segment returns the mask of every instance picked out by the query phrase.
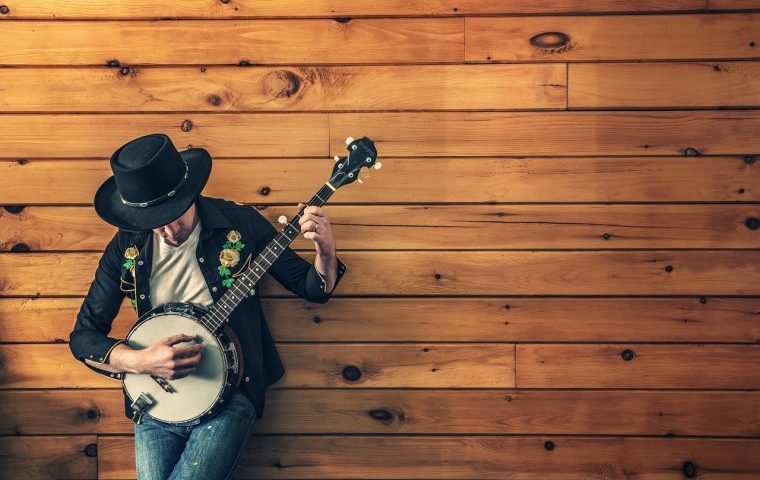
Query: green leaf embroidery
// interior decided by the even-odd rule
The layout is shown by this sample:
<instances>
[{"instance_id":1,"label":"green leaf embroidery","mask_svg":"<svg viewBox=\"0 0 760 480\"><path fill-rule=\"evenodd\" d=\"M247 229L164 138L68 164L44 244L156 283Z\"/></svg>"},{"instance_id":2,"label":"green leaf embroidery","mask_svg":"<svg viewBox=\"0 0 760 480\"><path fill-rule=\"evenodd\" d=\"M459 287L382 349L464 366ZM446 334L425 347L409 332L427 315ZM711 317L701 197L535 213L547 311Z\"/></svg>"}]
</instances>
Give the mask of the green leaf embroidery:
<instances>
[{"instance_id":1,"label":"green leaf embroidery","mask_svg":"<svg viewBox=\"0 0 760 480\"><path fill-rule=\"evenodd\" d=\"M231 248L232 245L230 241L228 241L224 243L223 248L226 249Z\"/></svg>"},{"instance_id":2,"label":"green leaf embroidery","mask_svg":"<svg viewBox=\"0 0 760 480\"><path fill-rule=\"evenodd\" d=\"M233 283L235 279L230 277L223 280L222 283L224 286L229 288Z\"/></svg>"},{"instance_id":3,"label":"green leaf embroidery","mask_svg":"<svg viewBox=\"0 0 760 480\"><path fill-rule=\"evenodd\" d=\"M127 269L130 269L134 264L134 260L132 259L128 259L124 262L123 266Z\"/></svg>"},{"instance_id":4,"label":"green leaf embroidery","mask_svg":"<svg viewBox=\"0 0 760 480\"><path fill-rule=\"evenodd\" d=\"M243 249L245 246L244 244L238 241L238 242L235 243L234 248L239 251Z\"/></svg>"},{"instance_id":5,"label":"green leaf embroidery","mask_svg":"<svg viewBox=\"0 0 760 480\"><path fill-rule=\"evenodd\" d=\"M130 302L132 306L136 311L137 309L137 304L135 299L130 299Z\"/></svg>"}]
</instances>

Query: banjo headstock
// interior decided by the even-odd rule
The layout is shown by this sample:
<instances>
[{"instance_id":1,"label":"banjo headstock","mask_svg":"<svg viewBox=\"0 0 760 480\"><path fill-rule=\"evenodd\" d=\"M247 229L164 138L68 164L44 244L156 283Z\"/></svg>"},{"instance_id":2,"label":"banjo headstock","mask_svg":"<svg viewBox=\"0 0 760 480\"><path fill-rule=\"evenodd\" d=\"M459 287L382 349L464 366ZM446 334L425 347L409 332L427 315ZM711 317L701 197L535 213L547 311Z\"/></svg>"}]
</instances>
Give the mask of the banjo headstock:
<instances>
[{"instance_id":1,"label":"banjo headstock","mask_svg":"<svg viewBox=\"0 0 760 480\"><path fill-rule=\"evenodd\" d=\"M350 137L346 139L348 154L344 157L334 156L335 162L329 183L336 189L353 182L357 180L361 183L363 183L359 176L362 167L380 169L382 165L377 159L377 151L372 140L365 136L361 138L357 139Z\"/></svg>"}]
</instances>

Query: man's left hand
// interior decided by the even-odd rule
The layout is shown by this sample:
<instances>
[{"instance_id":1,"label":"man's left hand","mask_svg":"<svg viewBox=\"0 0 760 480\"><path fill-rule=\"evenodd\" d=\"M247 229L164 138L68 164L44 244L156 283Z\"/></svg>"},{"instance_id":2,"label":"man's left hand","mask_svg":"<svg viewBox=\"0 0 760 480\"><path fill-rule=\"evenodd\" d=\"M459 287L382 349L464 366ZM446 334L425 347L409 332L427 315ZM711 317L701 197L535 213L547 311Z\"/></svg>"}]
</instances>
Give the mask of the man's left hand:
<instances>
[{"instance_id":1,"label":"man's left hand","mask_svg":"<svg viewBox=\"0 0 760 480\"><path fill-rule=\"evenodd\" d=\"M331 229L330 220L323 208L313 205L307 207L303 210L303 214L299 219L300 227L305 239L306 238L314 241L317 254L322 257L331 257L336 255L336 248L335 241ZM299 208L306 204L299 202L298 204Z\"/></svg>"}]
</instances>

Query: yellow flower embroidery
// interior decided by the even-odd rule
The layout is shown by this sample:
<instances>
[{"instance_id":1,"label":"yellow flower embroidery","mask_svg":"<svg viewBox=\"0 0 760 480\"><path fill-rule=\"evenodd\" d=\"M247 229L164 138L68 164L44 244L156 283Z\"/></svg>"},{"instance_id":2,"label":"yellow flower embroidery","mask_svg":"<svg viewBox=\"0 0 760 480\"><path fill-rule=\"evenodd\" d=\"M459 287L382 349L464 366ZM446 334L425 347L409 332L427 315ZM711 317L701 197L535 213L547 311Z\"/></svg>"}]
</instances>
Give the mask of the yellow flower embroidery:
<instances>
[{"instance_id":1,"label":"yellow flower embroidery","mask_svg":"<svg viewBox=\"0 0 760 480\"><path fill-rule=\"evenodd\" d=\"M238 251L234 249L226 248L220 252L219 258L220 263L226 267L233 267L237 265L240 259L240 255Z\"/></svg>"},{"instance_id":2,"label":"yellow flower embroidery","mask_svg":"<svg viewBox=\"0 0 760 480\"><path fill-rule=\"evenodd\" d=\"M240 260L240 252L245 247L244 243L240 242L242 235L236 230L231 230L226 234L227 241L223 245L219 256L220 262L218 269L220 276L223 278L222 285L228 288L233 284L234 280L231 275L230 267L237 265Z\"/></svg>"}]
</instances>

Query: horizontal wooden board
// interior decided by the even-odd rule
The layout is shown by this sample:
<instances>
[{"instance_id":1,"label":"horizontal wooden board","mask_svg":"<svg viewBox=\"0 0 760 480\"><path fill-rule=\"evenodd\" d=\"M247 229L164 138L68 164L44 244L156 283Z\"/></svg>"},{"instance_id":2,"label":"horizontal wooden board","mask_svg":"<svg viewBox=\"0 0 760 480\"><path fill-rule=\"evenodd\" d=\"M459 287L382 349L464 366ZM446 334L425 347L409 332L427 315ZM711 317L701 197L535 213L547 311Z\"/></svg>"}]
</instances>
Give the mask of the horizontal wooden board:
<instances>
[{"instance_id":1,"label":"horizontal wooden board","mask_svg":"<svg viewBox=\"0 0 760 480\"><path fill-rule=\"evenodd\" d=\"M682 298L458 298L334 298L325 304L313 304L297 298L262 298L262 305L273 337L281 342L456 341L485 342L491 341L584 342L602 341L617 342L733 342L760 343L760 298L718 298L697 296ZM82 303L82 298L0 298L0 342L23 342L66 343ZM109 334L116 338L124 338L136 319L136 313L125 300ZM440 328L441 324L456 325L456 328Z\"/></svg>"},{"instance_id":2,"label":"horizontal wooden board","mask_svg":"<svg viewBox=\"0 0 760 480\"><path fill-rule=\"evenodd\" d=\"M243 61L249 64L329 64L462 62L464 58L464 18L381 18L377 19L355 19L345 23L330 19L244 20L232 22L224 20L148 21L68 21L64 22L32 21L7 22L3 24L4 39L15 48L0 50L0 65L132 65L169 64L173 65L238 64Z\"/></svg>"},{"instance_id":3,"label":"horizontal wooden board","mask_svg":"<svg viewBox=\"0 0 760 480\"><path fill-rule=\"evenodd\" d=\"M760 1L756 0L707 0L708 9L719 10L744 9L760 9Z\"/></svg>"},{"instance_id":4,"label":"horizontal wooden board","mask_svg":"<svg viewBox=\"0 0 760 480\"><path fill-rule=\"evenodd\" d=\"M343 479L429 479L538 479L647 478L682 480L686 461L695 467L698 475L720 479L751 479L760 475L760 457L754 453L760 448L760 439L712 439L589 437L537 437L387 436L255 436L242 458L236 477L242 479L307 479L320 478ZM98 438L100 477L106 479L135 478L132 437L107 437Z\"/></svg>"},{"instance_id":5,"label":"horizontal wooden board","mask_svg":"<svg viewBox=\"0 0 760 480\"><path fill-rule=\"evenodd\" d=\"M334 387L369 388L384 387L404 388L411 387L434 388L514 388L514 344L336 344L281 344L277 347L287 371L286 375L277 383L277 387ZM122 381L93 372L74 358L67 344L0 344L0 388L111 388L120 386ZM348 380L342 375L345 367L355 367L361 374L357 380Z\"/></svg>"},{"instance_id":6,"label":"horizontal wooden board","mask_svg":"<svg viewBox=\"0 0 760 480\"><path fill-rule=\"evenodd\" d=\"M12 437L0 437L0 477L5 479L44 480L93 480L98 478L97 463L97 438L92 435L79 436Z\"/></svg>"},{"instance_id":7,"label":"horizontal wooden board","mask_svg":"<svg viewBox=\"0 0 760 480\"><path fill-rule=\"evenodd\" d=\"M0 137L0 154L7 158L44 157L58 157L69 158L88 157L109 158L117 148L137 137L158 132L168 134L179 151L191 146L207 148L212 156L234 156L233 151L254 157L281 156L327 156L328 114L310 113L279 113L274 114L131 114L119 115L81 114L58 114L0 115L0 124L14 132L15 140L6 143Z\"/></svg>"},{"instance_id":8,"label":"horizontal wooden board","mask_svg":"<svg viewBox=\"0 0 760 480\"><path fill-rule=\"evenodd\" d=\"M760 150L760 110L735 110L687 111L667 111L477 112L341 113L284 113L109 114L48 114L0 115L5 134L0 139L0 151L3 158L108 158L119 146L136 137L158 131L169 135L179 150L189 145L206 148L215 157L346 156L346 137L359 138L366 135L375 142L380 157L493 156L677 155L691 154L730 155L757 154Z\"/></svg>"},{"instance_id":9,"label":"horizontal wooden board","mask_svg":"<svg viewBox=\"0 0 760 480\"><path fill-rule=\"evenodd\" d=\"M347 266L347 271L333 295L671 295L760 295L760 250L756 250L642 251L386 251L337 252ZM100 253L0 253L0 296L85 295L90 285L100 257ZM292 295L267 273L259 285L258 292L267 295ZM301 254L309 262L313 262L314 252Z\"/></svg>"},{"instance_id":10,"label":"horizontal wooden board","mask_svg":"<svg viewBox=\"0 0 760 480\"><path fill-rule=\"evenodd\" d=\"M359 171L361 181L340 188L329 200L326 210L336 212L341 203L544 202L653 202L760 201L760 163L757 156L717 157L683 156L679 157L477 158L416 158L412 160L380 155L379 159L384 168ZM203 194L261 206L281 202L284 206L271 205L269 211L291 216L298 202L308 200L330 176L335 162L330 159L216 159ZM76 203L91 204L96 190L112 173L107 160L32 159L19 161L0 161L0 204L33 205ZM602 232L599 228L583 234L587 242L619 225L627 231L619 232L609 242L639 241L628 236L640 224L647 230L638 233L652 246L674 233L651 224L663 208L689 208L688 221L695 222L700 208L726 208L715 206L666 207L659 205L647 210L648 219L639 219L636 225L623 224L618 218ZM623 206L542 206L493 206L500 221L524 208L555 209L592 208L596 219L605 218L602 208L611 214ZM742 228L740 223L726 224L718 218L710 218L711 226L699 231L711 235L714 228L728 229L704 245L714 245L714 241L727 241ZM13 210L0 210L0 223L17 233L17 222L29 219L26 213L14 217ZM440 229L434 235L445 235L452 248L463 241L472 246L466 232ZM96 215L80 209L71 219L56 217L56 223L79 223ZM521 238L525 228L545 228L536 223L532 226L509 223L509 231ZM399 208L424 211L439 212L456 206L415 206ZM483 247L489 242L501 243L498 239L485 238L479 230L477 246ZM103 236L112 230L109 224L95 219ZM544 230L538 237L531 235L530 242L540 241L548 235ZM572 234L563 229L561 236L572 243ZM0 228L0 243L8 240L4 233ZM501 230L499 235L509 239L510 233ZM436 248L427 239L424 248ZM45 185L44 189L30 188L31 185ZM492 222L494 229L506 223ZM401 232L394 232L394 243ZM747 220L734 217L731 222ZM360 208L393 208L377 206ZM388 240L377 237L376 242Z\"/></svg>"},{"instance_id":11,"label":"horizontal wooden board","mask_svg":"<svg viewBox=\"0 0 760 480\"><path fill-rule=\"evenodd\" d=\"M581 16L504 17L469 17L465 19L466 46L465 57L468 62L576 61L601 60L682 60L758 58L758 39L760 35L760 14L753 13Z\"/></svg>"},{"instance_id":12,"label":"horizontal wooden board","mask_svg":"<svg viewBox=\"0 0 760 480\"><path fill-rule=\"evenodd\" d=\"M633 63L572 63L568 65L568 107L573 108L616 108L689 107L760 106L760 62L738 62Z\"/></svg>"},{"instance_id":13,"label":"horizontal wooden board","mask_svg":"<svg viewBox=\"0 0 760 480\"><path fill-rule=\"evenodd\" d=\"M337 243L343 250L456 249L509 249L678 248L754 248L760 245L760 229L753 227L760 216L760 206L756 204L672 204L606 205L418 205L384 206L327 205L322 208L328 216ZM91 206L30 206L17 213L0 209L0 251L102 251L117 229L101 220ZM282 226L276 221L282 214L289 218L297 211L292 205L273 205L257 210L277 228ZM299 235L290 246L296 250L312 250L314 242Z\"/></svg>"},{"instance_id":14,"label":"horizontal wooden board","mask_svg":"<svg viewBox=\"0 0 760 480\"><path fill-rule=\"evenodd\" d=\"M264 415L255 428L258 434L520 434L756 436L760 433L760 392L682 391L518 390L439 390L435 389L369 390L273 389L268 391ZM60 434L132 434L134 423L124 415L124 402L122 389L97 390L17 390L0 392L0 406L5 414L0 418L0 435Z\"/></svg>"},{"instance_id":15,"label":"horizontal wooden board","mask_svg":"<svg viewBox=\"0 0 760 480\"><path fill-rule=\"evenodd\" d=\"M517 344L517 386L521 388L685 388L717 388L758 389L760 385L760 369L748 367L760 363L760 345L654 345L636 344L599 345ZM626 361L626 352L632 355Z\"/></svg>"},{"instance_id":16,"label":"horizontal wooden board","mask_svg":"<svg viewBox=\"0 0 760 480\"><path fill-rule=\"evenodd\" d=\"M0 69L0 82L4 87L4 94L0 99L0 112L121 112L223 111L228 112L260 111L367 110L466 110L531 109L566 109L566 64L505 65L422 65L299 67L250 67L212 66L208 67L24 68Z\"/></svg>"},{"instance_id":17,"label":"horizontal wooden board","mask_svg":"<svg viewBox=\"0 0 760 480\"><path fill-rule=\"evenodd\" d=\"M705 0L593 0L589 1L567 0L556 0L549 3L534 2L529 0L513 0L506 2L499 0L460 0L456 2L412 2L400 0L356 0L310 1L269 0L265 2L251 2L241 1L211 4L203 0L185 0L180 4L169 2L156 3L146 0L110 2L106 4L98 4L83 0L60 2L49 0L4 0L10 10L0 18L23 19L122 18L126 19L195 18L217 19L222 18L279 17L324 17L378 15L387 16L422 15L455 15L478 14L533 13L660 11L700 10L705 8ZM739 0L746 4L753 0Z\"/></svg>"},{"instance_id":18,"label":"horizontal wooden board","mask_svg":"<svg viewBox=\"0 0 760 480\"><path fill-rule=\"evenodd\" d=\"M365 114L361 113L330 114L331 155L343 155L345 151L344 137L350 135L356 138L366 135L373 139L380 155L395 156L560 155L681 155L691 148L705 154L744 154L760 152L760 110L722 110L717 111L539 112L449 112L396 114L392 113Z\"/></svg>"}]
</instances>

